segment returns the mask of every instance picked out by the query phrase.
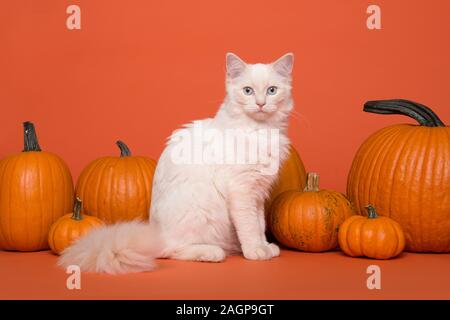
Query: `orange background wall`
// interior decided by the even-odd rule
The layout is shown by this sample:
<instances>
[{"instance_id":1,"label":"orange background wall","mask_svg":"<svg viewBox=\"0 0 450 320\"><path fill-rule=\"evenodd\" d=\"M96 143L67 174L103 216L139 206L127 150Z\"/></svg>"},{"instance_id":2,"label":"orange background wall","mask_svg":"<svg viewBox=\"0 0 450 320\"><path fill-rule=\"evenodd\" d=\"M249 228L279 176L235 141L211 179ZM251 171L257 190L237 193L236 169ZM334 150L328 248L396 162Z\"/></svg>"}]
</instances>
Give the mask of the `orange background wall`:
<instances>
[{"instance_id":1,"label":"orange background wall","mask_svg":"<svg viewBox=\"0 0 450 320\"><path fill-rule=\"evenodd\" d=\"M118 154L114 142L120 138L127 142L135 153L158 157L170 132L185 122L213 115L224 97L224 56L227 51L235 52L250 62L268 62L289 51L295 52L294 91L297 112L291 119L290 134L308 169L318 171L322 177L322 186L344 191L349 167L358 146L372 132L389 124L411 121L399 116L381 116L362 113L362 105L367 99L408 98L431 106L445 122L450 123L450 22L450 0L397 0L393 1L333 0L310 1L292 0L265 1L261 0L120 1L104 0L16 0L0 2L0 157L22 149L22 121L29 120L35 122L43 149L57 153L67 161L75 179L81 170L90 160L103 155ZM382 11L382 30L367 30L366 25L366 9L369 4L378 4ZM74 3L81 7L81 30L67 30L66 25L66 7Z\"/></svg>"}]
</instances>

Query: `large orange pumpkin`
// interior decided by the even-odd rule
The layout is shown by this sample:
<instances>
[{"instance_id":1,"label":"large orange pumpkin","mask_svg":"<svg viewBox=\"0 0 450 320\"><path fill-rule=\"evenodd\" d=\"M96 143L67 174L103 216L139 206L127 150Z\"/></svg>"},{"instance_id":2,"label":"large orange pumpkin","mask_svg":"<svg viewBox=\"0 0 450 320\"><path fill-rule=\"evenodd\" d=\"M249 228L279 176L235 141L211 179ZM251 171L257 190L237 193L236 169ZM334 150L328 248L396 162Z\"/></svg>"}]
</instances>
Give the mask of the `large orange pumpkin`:
<instances>
[{"instance_id":1,"label":"large orange pumpkin","mask_svg":"<svg viewBox=\"0 0 450 320\"><path fill-rule=\"evenodd\" d=\"M84 200L83 212L99 218L108 223L114 223L118 221L124 221L136 219L147 220L149 217L149 211L151 199L152 183L156 162L149 158L141 156L132 156L128 147L122 141L116 141L121 152L120 157L103 157L93 161L83 170L77 182L76 191L77 196Z\"/></svg>"},{"instance_id":2,"label":"large orange pumpkin","mask_svg":"<svg viewBox=\"0 0 450 320\"><path fill-rule=\"evenodd\" d=\"M370 258L379 259L387 259L392 258L398 255L403 251L405 244L404 234L400 225L390 218L378 216L375 209L372 205L367 205L368 216L364 217L359 215L355 215L347 219L340 227L338 236L341 250L346 254L353 257L365 256Z\"/></svg>"},{"instance_id":3,"label":"large orange pumpkin","mask_svg":"<svg viewBox=\"0 0 450 320\"><path fill-rule=\"evenodd\" d=\"M81 214L82 204L82 200L76 197L73 212L60 217L51 227L48 238L48 242L51 249L55 254L59 254L79 238L86 234L92 229L104 225L103 221L95 217Z\"/></svg>"},{"instance_id":4,"label":"large orange pumpkin","mask_svg":"<svg viewBox=\"0 0 450 320\"><path fill-rule=\"evenodd\" d=\"M349 197L356 207L357 213L363 214L365 204L371 203L379 210L380 214L390 217L396 221L402 226L406 239L406 250L417 252L450 252L450 127L444 125L435 113L428 108L420 104L405 100L383 100L381 101L370 101L365 104L363 111L382 114L400 114L408 116L418 121L419 125L407 124L394 125L380 130L369 137L358 150L349 173L347 191Z\"/></svg>"},{"instance_id":5,"label":"large orange pumpkin","mask_svg":"<svg viewBox=\"0 0 450 320\"><path fill-rule=\"evenodd\" d=\"M33 124L29 122L24 122L24 149L21 153L8 156L0 161L0 248L5 250L34 251L48 249L47 237L51 226L59 217L71 211L73 203L73 184L71 175L67 166L61 158L52 153L41 151Z\"/></svg>"},{"instance_id":6,"label":"large orange pumpkin","mask_svg":"<svg viewBox=\"0 0 450 320\"><path fill-rule=\"evenodd\" d=\"M306 173L304 165L298 153L292 145L289 148L289 154L287 158L283 163L280 169L279 176L276 183L273 186L271 194L269 198L266 202L266 221L269 221L270 208L275 198L282 193L286 191L293 190L304 190L306 183Z\"/></svg>"},{"instance_id":7,"label":"large orange pumpkin","mask_svg":"<svg viewBox=\"0 0 450 320\"><path fill-rule=\"evenodd\" d=\"M349 217L353 214L352 206L343 194L335 191L327 190L319 190L319 186L318 182L319 176L315 173L309 173L307 179L307 185L303 192L301 190L295 191L287 191L278 196L273 203L269 222L272 233L279 242L288 247L305 251L318 252L330 250L336 248L338 244L338 230L340 225Z\"/></svg>"}]
</instances>

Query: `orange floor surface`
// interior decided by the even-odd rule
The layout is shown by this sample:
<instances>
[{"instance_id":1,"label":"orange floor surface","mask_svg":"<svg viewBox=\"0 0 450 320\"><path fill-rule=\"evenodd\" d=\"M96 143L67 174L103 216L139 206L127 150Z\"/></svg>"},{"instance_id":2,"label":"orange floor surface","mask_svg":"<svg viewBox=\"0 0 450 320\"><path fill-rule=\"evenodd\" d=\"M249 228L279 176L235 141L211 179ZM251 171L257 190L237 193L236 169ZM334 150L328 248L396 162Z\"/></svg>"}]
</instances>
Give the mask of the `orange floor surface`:
<instances>
[{"instance_id":1,"label":"orange floor surface","mask_svg":"<svg viewBox=\"0 0 450 320\"><path fill-rule=\"evenodd\" d=\"M153 272L113 276L104 274L82 273L81 278L81 290L70 290L66 288L67 273L56 266L57 257L48 252L25 253L9 252L0 252L0 299L450 299L450 254L421 254L405 253L396 259L385 261L346 257L340 252L318 253L306 253L283 250L281 256L270 261L249 261L239 256L229 257L224 263L206 263L165 260L157 260L159 268ZM381 289L368 290L367 285L367 269L368 265L379 265L381 273Z\"/></svg>"}]
</instances>

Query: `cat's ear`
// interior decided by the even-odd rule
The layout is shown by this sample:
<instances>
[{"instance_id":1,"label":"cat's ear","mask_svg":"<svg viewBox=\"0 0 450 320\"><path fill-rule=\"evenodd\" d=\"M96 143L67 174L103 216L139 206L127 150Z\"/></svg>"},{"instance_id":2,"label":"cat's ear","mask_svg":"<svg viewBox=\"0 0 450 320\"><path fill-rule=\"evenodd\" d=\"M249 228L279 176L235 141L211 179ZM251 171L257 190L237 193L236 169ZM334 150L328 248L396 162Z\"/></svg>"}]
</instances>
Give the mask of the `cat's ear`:
<instances>
[{"instance_id":1,"label":"cat's ear","mask_svg":"<svg viewBox=\"0 0 450 320\"><path fill-rule=\"evenodd\" d=\"M292 73L294 57L293 53L287 53L273 63L273 66L274 70L280 74L285 77L290 77L291 73Z\"/></svg>"},{"instance_id":2,"label":"cat's ear","mask_svg":"<svg viewBox=\"0 0 450 320\"><path fill-rule=\"evenodd\" d=\"M235 78L242 74L246 67L246 63L236 55L233 53L227 53L226 56L226 63L227 75L231 78Z\"/></svg>"}]
</instances>

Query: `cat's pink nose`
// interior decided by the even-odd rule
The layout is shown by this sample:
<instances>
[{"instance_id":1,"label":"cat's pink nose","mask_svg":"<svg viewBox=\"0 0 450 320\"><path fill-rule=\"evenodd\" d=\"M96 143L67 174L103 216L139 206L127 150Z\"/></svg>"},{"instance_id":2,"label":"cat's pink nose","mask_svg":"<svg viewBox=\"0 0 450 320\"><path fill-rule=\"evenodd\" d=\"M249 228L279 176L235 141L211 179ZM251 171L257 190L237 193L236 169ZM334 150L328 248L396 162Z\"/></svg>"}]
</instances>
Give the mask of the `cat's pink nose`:
<instances>
[{"instance_id":1,"label":"cat's pink nose","mask_svg":"<svg viewBox=\"0 0 450 320\"><path fill-rule=\"evenodd\" d=\"M265 105L265 103L257 103L258 106L261 110Z\"/></svg>"}]
</instances>

